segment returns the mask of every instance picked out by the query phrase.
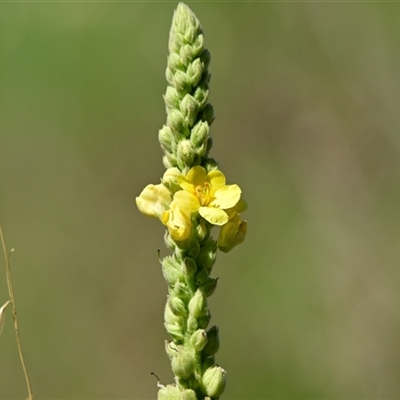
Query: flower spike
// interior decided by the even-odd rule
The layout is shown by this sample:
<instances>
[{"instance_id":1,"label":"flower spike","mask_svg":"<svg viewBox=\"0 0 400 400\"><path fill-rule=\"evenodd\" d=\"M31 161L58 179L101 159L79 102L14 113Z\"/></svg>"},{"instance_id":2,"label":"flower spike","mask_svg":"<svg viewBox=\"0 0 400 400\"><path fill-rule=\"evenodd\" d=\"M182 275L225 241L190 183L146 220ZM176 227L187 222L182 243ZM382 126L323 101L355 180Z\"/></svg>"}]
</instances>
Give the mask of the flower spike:
<instances>
[{"instance_id":1,"label":"flower spike","mask_svg":"<svg viewBox=\"0 0 400 400\"><path fill-rule=\"evenodd\" d=\"M241 197L242 190L235 184L226 184L225 175L219 170L217 162L208 156L212 143L210 127L214 117L213 108L208 102L210 75L208 71L211 56L204 46L204 36L200 23L188 6L180 3L175 11L170 32L168 63L166 73L168 85L164 98L167 115L167 122L159 132L159 141L164 153L163 162L166 169L160 184L146 186L136 200L137 207L143 214L159 219L167 228L165 239L166 245L174 252L160 260L164 277L168 285L168 297L164 313L165 327L171 338L166 344L166 350L175 378L174 384L159 385L158 400L216 400L223 393L226 382L226 371L215 363L215 355L220 345L217 326L207 329L211 317L206 299L215 291L218 279L210 278L218 249L226 253L244 241L248 225L239 215L248 207ZM214 226L220 226L218 242L212 238L211 231Z\"/></svg>"}]
</instances>

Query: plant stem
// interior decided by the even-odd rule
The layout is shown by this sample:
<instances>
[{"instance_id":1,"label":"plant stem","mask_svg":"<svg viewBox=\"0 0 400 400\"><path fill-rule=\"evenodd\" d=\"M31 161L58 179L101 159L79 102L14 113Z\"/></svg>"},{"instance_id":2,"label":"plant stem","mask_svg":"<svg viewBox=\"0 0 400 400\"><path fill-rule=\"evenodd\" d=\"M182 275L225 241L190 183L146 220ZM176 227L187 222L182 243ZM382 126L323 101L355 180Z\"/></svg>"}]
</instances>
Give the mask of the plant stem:
<instances>
[{"instance_id":1,"label":"plant stem","mask_svg":"<svg viewBox=\"0 0 400 400\"><path fill-rule=\"evenodd\" d=\"M11 304L12 308L13 322L14 320L14 327L19 355L25 379L27 387L28 393L27 400L33 400L33 395L30 382L29 377L23 355L20 337L16 307L14 294L13 290L11 272L10 263L9 259L13 249L8 253L5 242L2 228L0 223L0 234L6 265L6 273L8 290Z\"/></svg>"}]
</instances>

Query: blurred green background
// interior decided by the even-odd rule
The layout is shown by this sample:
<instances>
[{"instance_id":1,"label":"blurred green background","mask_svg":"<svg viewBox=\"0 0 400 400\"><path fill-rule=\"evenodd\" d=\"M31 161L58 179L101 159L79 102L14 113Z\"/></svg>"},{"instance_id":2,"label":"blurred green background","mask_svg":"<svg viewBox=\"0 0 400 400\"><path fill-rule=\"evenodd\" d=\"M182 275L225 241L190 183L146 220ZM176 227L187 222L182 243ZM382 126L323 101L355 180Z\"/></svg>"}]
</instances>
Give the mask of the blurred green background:
<instances>
[{"instance_id":1,"label":"blurred green background","mask_svg":"<svg viewBox=\"0 0 400 400\"><path fill-rule=\"evenodd\" d=\"M218 160L230 183L239 183L250 208L244 215L250 225L246 242L227 255L221 253L212 276L220 278L218 290L210 299L213 324L219 324L222 344L216 360L229 372L225 399L367 399L400 398L400 131L400 3L278 3L188 2L204 27L207 47L211 52L211 99L217 117L212 127L214 145L211 155ZM175 2L149 2L0 3L0 215L8 247L16 249L11 258L23 346L35 396L39 399L155 399L157 381L149 373L154 370L165 384L173 379L164 349L163 309L167 293L157 256L157 247L166 255L161 224L138 213L133 200L147 183L157 183L164 170L157 135L165 120L163 99L168 35ZM15 343L10 310L0 342L0 399L12 399L27 397ZM0 303L7 301L4 261L0 263Z\"/></svg>"}]
</instances>

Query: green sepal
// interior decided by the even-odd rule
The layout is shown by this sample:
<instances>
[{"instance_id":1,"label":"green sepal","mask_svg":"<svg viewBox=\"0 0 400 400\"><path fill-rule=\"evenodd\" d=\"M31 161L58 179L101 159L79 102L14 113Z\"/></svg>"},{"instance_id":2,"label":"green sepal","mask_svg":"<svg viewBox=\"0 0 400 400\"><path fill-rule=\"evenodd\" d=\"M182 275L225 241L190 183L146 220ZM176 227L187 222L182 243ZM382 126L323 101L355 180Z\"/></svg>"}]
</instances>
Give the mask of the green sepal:
<instances>
[{"instance_id":1,"label":"green sepal","mask_svg":"<svg viewBox=\"0 0 400 400\"><path fill-rule=\"evenodd\" d=\"M192 353L182 346L178 346L177 352L173 357L171 361L171 365L173 373L180 378L186 379L191 377L193 375L196 365L195 360Z\"/></svg>"},{"instance_id":2,"label":"green sepal","mask_svg":"<svg viewBox=\"0 0 400 400\"><path fill-rule=\"evenodd\" d=\"M190 315L196 318L204 317L208 312L207 306L207 302L205 297L200 289L197 289L197 290L194 295L191 299L189 303L188 308Z\"/></svg>"},{"instance_id":3,"label":"green sepal","mask_svg":"<svg viewBox=\"0 0 400 400\"><path fill-rule=\"evenodd\" d=\"M190 342L194 348L196 352L199 352L203 350L207 343L208 338L206 333L204 329L199 329L193 333L190 339Z\"/></svg>"},{"instance_id":4,"label":"green sepal","mask_svg":"<svg viewBox=\"0 0 400 400\"><path fill-rule=\"evenodd\" d=\"M217 326L212 326L207 332L207 342L202 351L202 355L206 357L212 356L216 354L218 352L220 344L219 337L219 331Z\"/></svg>"},{"instance_id":5,"label":"green sepal","mask_svg":"<svg viewBox=\"0 0 400 400\"><path fill-rule=\"evenodd\" d=\"M223 392L225 388L226 380L226 371L218 366L214 366L207 369L204 373L202 377L202 388L205 394L213 398L219 397Z\"/></svg>"}]
</instances>

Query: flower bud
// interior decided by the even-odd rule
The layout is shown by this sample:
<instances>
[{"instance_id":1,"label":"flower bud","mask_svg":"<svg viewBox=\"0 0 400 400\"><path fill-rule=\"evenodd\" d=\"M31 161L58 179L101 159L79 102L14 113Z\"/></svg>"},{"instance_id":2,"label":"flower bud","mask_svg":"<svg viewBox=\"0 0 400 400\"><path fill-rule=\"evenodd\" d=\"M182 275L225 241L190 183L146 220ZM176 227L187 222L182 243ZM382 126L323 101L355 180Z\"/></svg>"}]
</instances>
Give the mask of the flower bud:
<instances>
[{"instance_id":1,"label":"flower bud","mask_svg":"<svg viewBox=\"0 0 400 400\"><path fill-rule=\"evenodd\" d=\"M180 400L182 399L181 395L181 391L174 385L170 385L162 386L159 390L157 396L157 400Z\"/></svg>"},{"instance_id":2,"label":"flower bud","mask_svg":"<svg viewBox=\"0 0 400 400\"><path fill-rule=\"evenodd\" d=\"M172 150L175 145L175 140L171 130L168 126L164 125L162 129L159 130L159 132L158 136L159 142L164 151L172 152Z\"/></svg>"},{"instance_id":3,"label":"flower bud","mask_svg":"<svg viewBox=\"0 0 400 400\"><path fill-rule=\"evenodd\" d=\"M172 111L171 109L167 116L167 125L170 126L173 134L176 135L180 133L183 133L184 123L184 117L182 113L178 110L174 109Z\"/></svg>"},{"instance_id":4,"label":"flower bud","mask_svg":"<svg viewBox=\"0 0 400 400\"><path fill-rule=\"evenodd\" d=\"M180 70L176 70L173 79L173 84L176 89L180 94L192 92L191 91L192 88L187 75L186 74L186 73Z\"/></svg>"},{"instance_id":5,"label":"flower bud","mask_svg":"<svg viewBox=\"0 0 400 400\"><path fill-rule=\"evenodd\" d=\"M195 332L198 328L198 324L197 319L190 315L189 314L187 321L187 331L190 333Z\"/></svg>"},{"instance_id":6,"label":"flower bud","mask_svg":"<svg viewBox=\"0 0 400 400\"><path fill-rule=\"evenodd\" d=\"M180 378L189 378L193 373L195 369L195 360L192 354L188 350L181 346L178 346L178 350L174 357L172 358L171 363L171 367L174 374Z\"/></svg>"},{"instance_id":7,"label":"flower bud","mask_svg":"<svg viewBox=\"0 0 400 400\"><path fill-rule=\"evenodd\" d=\"M206 329L210 321L211 317L211 316L207 309L207 315L204 316L197 319L197 327L200 329Z\"/></svg>"},{"instance_id":8,"label":"flower bud","mask_svg":"<svg viewBox=\"0 0 400 400\"><path fill-rule=\"evenodd\" d=\"M228 252L236 246L244 241L246 235L247 229L247 222L241 220L240 216L237 214L233 219L229 220L226 224L221 227L220 234L218 240L218 248L224 252Z\"/></svg>"},{"instance_id":9,"label":"flower bud","mask_svg":"<svg viewBox=\"0 0 400 400\"><path fill-rule=\"evenodd\" d=\"M164 312L164 317L165 323L170 324L177 324L181 325L182 320L181 316L176 315L171 308L170 302L168 301L167 301Z\"/></svg>"},{"instance_id":10,"label":"flower bud","mask_svg":"<svg viewBox=\"0 0 400 400\"><path fill-rule=\"evenodd\" d=\"M166 256L162 261L162 270L164 278L169 285L171 285L177 281L183 279L183 275L181 270L176 265L176 261L170 256Z\"/></svg>"},{"instance_id":11,"label":"flower bud","mask_svg":"<svg viewBox=\"0 0 400 400\"><path fill-rule=\"evenodd\" d=\"M225 388L226 380L226 371L222 369L222 368L218 366L213 366L215 367L208 368L203 375L202 380L202 386L205 393L209 396L213 398L219 397L223 392Z\"/></svg>"},{"instance_id":12,"label":"flower bud","mask_svg":"<svg viewBox=\"0 0 400 400\"><path fill-rule=\"evenodd\" d=\"M210 64L211 58L210 52L206 49L204 49L200 57L200 59L202 62L204 66L204 68L208 68L209 64Z\"/></svg>"},{"instance_id":13,"label":"flower bud","mask_svg":"<svg viewBox=\"0 0 400 400\"><path fill-rule=\"evenodd\" d=\"M190 339L190 341L196 352L199 352L203 350L207 343L208 338L206 333L204 329L199 329L193 333Z\"/></svg>"},{"instance_id":14,"label":"flower bud","mask_svg":"<svg viewBox=\"0 0 400 400\"><path fill-rule=\"evenodd\" d=\"M187 276L191 277L195 274L197 270L197 266L195 260L191 258L187 257L184 260L182 267L182 272Z\"/></svg>"},{"instance_id":15,"label":"flower bud","mask_svg":"<svg viewBox=\"0 0 400 400\"><path fill-rule=\"evenodd\" d=\"M196 154L192 144L189 140L182 140L178 143L177 152L177 163L179 168L183 170L187 165L193 165Z\"/></svg>"},{"instance_id":16,"label":"flower bud","mask_svg":"<svg viewBox=\"0 0 400 400\"><path fill-rule=\"evenodd\" d=\"M219 349L220 343L219 338L218 327L216 326L212 326L207 332L207 342L203 350L202 349L202 354L207 357L216 354Z\"/></svg>"},{"instance_id":17,"label":"flower bud","mask_svg":"<svg viewBox=\"0 0 400 400\"><path fill-rule=\"evenodd\" d=\"M208 239L210 234L210 230L209 225L204 219L200 219L199 223L196 226L196 231L195 229L196 236L199 242L202 242Z\"/></svg>"},{"instance_id":18,"label":"flower bud","mask_svg":"<svg viewBox=\"0 0 400 400\"><path fill-rule=\"evenodd\" d=\"M166 152L164 156L162 158L163 163L164 167L168 169L168 168L172 168L172 167L176 166L176 157L171 154Z\"/></svg>"},{"instance_id":19,"label":"flower bud","mask_svg":"<svg viewBox=\"0 0 400 400\"><path fill-rule=\"evenodd\" d=\"M168 57L168 64L169 68L174 70L181 69L183 66L182 62L178 53L172 52L174 53L170 53Z\"/></svg>"},{"instance_id":20,"label":"flower bud","mask_svg":"<svg viewBox=\"0 0 400 400\"><path fill-rule=\"evenodd\" d=\"M196 392L194 390L190 389L185 389L181 394L181 400L197 400Z\"/></svg>"},{"instance_id":21,"label":"flower bud","mask_svg":"<svg viewBox=\"0 0 400 400\"><path fill-rule=\"evenodd\" d=\"M188 307L190 315L196 318L202 317L208 314L206 299L200 289L197 289L196 293L194 295L190 301Z\"/></svg>"},{"instance_id":22,"label":"flower bud","mask_svg":"<svg viewBox=\"0 0 400 400\"><path fill-rule=\"evenodd\" d=\"M184 334L182 333L183 329L182 328L179 324L175 323L164 323L165 328L170 336L176 341L183 341L184 337Z\"/></svg>"},{"instance_id":23,"label":"flower bud","mask_svg":"<svg viewBox=\"0 0 400 400\"><path fill-rule=\"evenodd\" d=\"M178 183L178 178L181 174L181 173L178 168L174 167L172 168L168 168L165 172L162 178L162 183L167 187L168 187L173 194L179 190L180 190L180 187Z\"/></svg>"},{"instance_id":24,"label":"flower bud","mask_svg":"<svg viewBox=\"0 0 400 400\"><path fill-rule=\"evenodd\" d=\"M197 117L198 111L198 104L194 97L189 94L186 94L182 100L180 104L180 109L182 112L184 116L185 125L191 127L195 122Z\"/></svg>"},{"instance_id":25,"label":"flower bud","mask_svg":"<svg viewBox=\"0 0 400 400\"><path fill-rule=\"evenodd\" d=\"M210 240L202 247L201 252L197 258L197 261L203 268L205 270L209 273L216 260L217 252L217 245L216 241L212 240Z\"/></svg>"},{"instance_id":26,"label":"flower bud","mask_svg":"<svg viewBox=\"0 0 400 400\"><path fill-rule=\"evenodd\" d=\"M207 103L208 98L209 94L208 83L208 76L206 76L202 78L195 90L193 94L194 97L198 103L199 107L199 111L203 109Z\"/></svg>"},{"instance_id":27,"label":"flower bud","mask_svg":"<svg viewBox=\"0 0 400 400\"><path fill-rule=\"evenodd\" d=\"M206 297L210 297L214 292L216 288L218 282L218 278L208 278L206 282L201 285L201 288L203 293Z\"/></svg>"},{"instance_id":28,"label":"flower bud","mask_svg":"<svg viewBox=\"0 0 400 400\"><path fill-rule=\"evenodd\" d=\"M172 295L173 296L169 296L168 302L169 302L170 309L173 311L174 315L175 315L183 317L187 314L186 308L184 303L179 297Z\"/></svg>"},{"instance_id":29,"label":"flower bud","mask_svg":"<svg viewBox=\"0 0 400 400\"><path fill-rule=\"evenodd\" d=\"M213 106L209 103L208 103L201 112L199 116L201 120L209 122L208 123L210 127L214 119L214 113Z\"/></svg>"},{"instance_id":30,"label":"flower bud","mask_svg":"<svg viewBox=\"0 0 400 400\"><path fill-rule=\"evenodd\" d=\"M178 350L177 351L177 346L172 341L170 342L167 340L165 340L165 349L168 356L171 359L175 356Z\"/></svg>"},{"instance_id":31,"label":"flower bud","mask_svg":"<svg viewBox=\"0 0 400 400\"><path fill-rule=\"evenodd\" d=\"M192 46L188 44L184 44L180 49L180 54L179 52L180 59L183 65L187 68L188 65L190 64L194 57L193 58L193 53Z\"/></svg>"},{"instance_id":32,"label":"flower bud","mask_svg":"<svg viewBox=\"0 0 400 400\"><path fill-rule=\"evenodd\" d=\"M197 86L201 78L204 71L204 65L199 58L196 58L188 67L186 73L186 78L188 83L193 87Z\"/></svg>"},{"instance_id":33,"label":"flower bud","mask_svg":"<svg viewBox=\"0 0 400 400\"><path fill-rule=\"evenodd\" d=\"M209 137L209 133L210 129L208 123L205 121L199 121L192 129L190 138L193 143L196 147L206 142L207 138Z\"/></svg>"}]
</instances>

